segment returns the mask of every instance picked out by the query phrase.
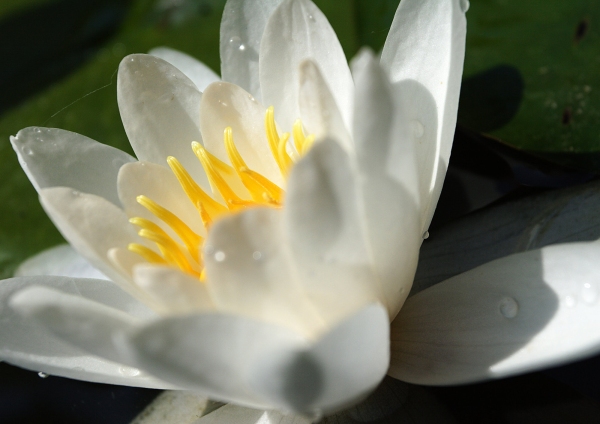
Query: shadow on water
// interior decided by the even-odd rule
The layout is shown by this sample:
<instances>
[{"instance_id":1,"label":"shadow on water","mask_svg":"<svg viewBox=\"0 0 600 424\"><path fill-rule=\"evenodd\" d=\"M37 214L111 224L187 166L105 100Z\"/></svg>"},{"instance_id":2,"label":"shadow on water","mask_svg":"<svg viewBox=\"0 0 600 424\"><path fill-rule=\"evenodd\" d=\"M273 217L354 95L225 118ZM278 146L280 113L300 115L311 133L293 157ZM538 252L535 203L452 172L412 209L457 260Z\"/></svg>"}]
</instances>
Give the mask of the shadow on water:
<instances>
[{"instance_id":1,"label":"shadow on water","mask_svg":"<svg viewBox=\"0 0 600 424\"><path fill-rule=\"evenodd\" d=\"M60 0L25 9L3 17L0 21L0 61L4 64L0 69L0 115L40 91L69 74L88 60L118 29L125 17L131 2L130 0Z\"/></svg>"}]
</instances>

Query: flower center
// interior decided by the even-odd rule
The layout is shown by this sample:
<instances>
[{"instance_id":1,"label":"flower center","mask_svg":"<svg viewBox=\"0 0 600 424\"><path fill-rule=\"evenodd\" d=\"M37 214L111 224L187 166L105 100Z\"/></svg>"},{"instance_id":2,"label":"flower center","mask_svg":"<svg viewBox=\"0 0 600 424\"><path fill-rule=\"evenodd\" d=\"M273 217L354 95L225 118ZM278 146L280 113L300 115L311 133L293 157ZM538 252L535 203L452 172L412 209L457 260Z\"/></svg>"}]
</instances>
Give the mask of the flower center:
<instances>
[{"instance_id":1,"label":"flower center","mask_svg":"<svg viewBox=\"0 0 600 424\"><path fill-rule=\"evenodd\" d=\"M264 206L277 208L282 206L285 193L283 189L261 174L249 168L236 148L231 127L224 129L224 143L230 164L225 163L210 153L198 142L191 142L192 150L200 162L214 190L218 191L223 201L219 201L200 187L176 158L171 156L167 158L167 162L187 196L198 211L200 219L207 233L213 221L221 216L239 211L249 207ZM141 244L132 243L127 246L129 250L143 257L147 262L152 263L173 266L204 281L205 277L202 249L204 238L192 230L186 223L165 207L140 194L135 200L159 220L169 226L178 237L174 239L154 221L139 217L130 218L130 222L140 228L138 234L156 245L156 250ZM301 121L297 120L292 127L293 146L289 143L290 133L279 136L274 119L274 110L272 106L267 109L265 116L265 132L271 153L283 177L286 177L296 161L308 152L314 141L314 135L305 136ZM245 187L251 198L241 198L231 186L240 183Z\"/></svg>"}]
</instances>

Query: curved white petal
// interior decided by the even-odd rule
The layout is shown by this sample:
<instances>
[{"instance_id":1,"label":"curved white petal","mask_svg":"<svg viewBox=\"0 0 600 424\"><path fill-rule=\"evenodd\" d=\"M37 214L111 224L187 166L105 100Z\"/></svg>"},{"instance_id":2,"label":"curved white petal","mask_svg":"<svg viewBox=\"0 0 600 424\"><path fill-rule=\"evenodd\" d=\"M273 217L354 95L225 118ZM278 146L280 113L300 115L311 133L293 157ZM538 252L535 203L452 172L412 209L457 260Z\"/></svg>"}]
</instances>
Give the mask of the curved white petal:
<instances>
[{"instance_id":1,"label":"curved white petal","mask_svg":"<svg viewBox=\"0 0 600 424\"><path fill-rule=\"evenodd\" d=\"M351 151L354 147L335 100L332 95L323 76L316 63L309 59L301 63L299 72L300 84L298 97L300 114L302 122L308 133L314 135L317 140L327 137L333 138L337 141L346 149Z\"/></svg>"},{"instance_id":2,"label":"curved white petal","mask_svg":"<svg viewBox=\"0 0 600 424\"><path fill-rule=\"evenodd\" d=\"M126 313L80 296L66 293L39 285L33 285L12 295L9 301L9 305L25 318L35 320L45 329L60 339L91 354L96 355L111 361L122 363L126 362L118 350L116 342L139 325L140 321Z\"/></svg>"},{"instance_id":3,"label":"curved white petal","mask_svg":"<svg viewBox=\"0 0 600 424\"><path fill-rule=\"evenodd\" d=\"M598 283L600 241L584 243L560 244L499 259L452 278L427 289L408 299L392 325L392 362L390 374L399 379L420 384L455 384L502 377L556 365L590 356L600 351L600 327L596 324L600 317L600 287Z\"/></svg>"},{"instance_id":4,"label":"curved white petal","mask_svg":"<svg viewBox=\"0 0 600 424\"><path fill-rule=\"evenodd\" d=\"M251 374L253 387L281 408L305 414L315 413L319 415L336 411L353 404L364 397L378 385L387 372L389 363L389 322L387 311L379 303L365 307L346 319L319 340L307 350L296 352L290 357L269 358L270 362L265 359Z\"/></svg>"},{"instance_id":5,"label":"curved white petal","mask_svg":"<svg viewBox=\"0 0 600 424\"><path fill-rule=\"evenodd\" d=\"M117 96L120 113L127 136L138 159L148 161L165 166L167 157L174 156L182 163L198 183L205 187L208 187L207 179L191 149L191 142L195 141L202 142L199 117L201 94L195 84L177 68L165 61L150 55L136 54L125 57L119 66L117 86Z\"/></svg>"},{"instance_id":6,"label":"curved white petal","mask_svg":"<svg viewBox=\"0 0 600 424\"><path fill-rule=\"evenodd\" d=\"M306 59L311 59L317 64L337 104L347 129L351 127L353 96L353 82L344 53L334 31L324 15L310 0L284 0L273 13L267 23L260 46L260 81L264 105L275 106L275 117L282 128L291 128L295 120L299 118L298 97L299 65Z\"/></svg>"},{"instance_id":7,"label":"curved white petal","mask_svg":"<svg viewBox=\"0 0 600 424\"><path fill-rule=\"evenodd\" d=\"M256 394L248 384L249 373L257 362L272 360L286 356L292 351L305 347L307 342L287 329L238 316L219 314L200 314L166 318L148 326L132 338L132 353L142 368L170 382L221 401L229 401L252 407L264 407L269 405L265 399Z\"/></svg>"},{"instance_id":8,"label":"curved white petal","mask_svg":"<svg viewBox=\"0 0 600 424\"><path fill-rule=\"evenodd\" d=\"M119 200L115 189L117 174L121 166L136 160L128 154L115 148L97 142L82 135L59 129L30 127L20 130L18 134L10 139L22 167L37 191L45 188L58 186L71 187L79 191L90 193L103 197L119 206Z\"/></svg>"},{"instance_id":9,"label":"curved white petal","mask_svg":"<svg viewBox=\"0 0 600 424\"><path fill-rule=\"evenodd\" d=\"M189 391L177 390L165 391L157 396L130 424L198 424L198 418L210 412L216 407L221 406L217 403L211 401L206 397Z\"/></svg>"},{"instance_id":10,"label":"curved white petal","mask_svg":"<svg viewBox=\"0 0 600 424\"><path fill-rule=\"evenodd\" d=\"M296 415L285 415L277 411L267 411L248 408L231 404L227 404L208 414L193 423L194 424L286 424L312 424L314 421L305 417Z\"/></svg>"},{"instance_id":11,"label":"curved white petal","mask_svg":"<svg viewBox=\"0 0 600 424\"><path fill-rule=\"evenodd\" d=\"M190 276L174 268L147 264L139 264L134 269L133 276L135 283L147 293L154 298L155 302L164 306L165 311L172 314L177 313L203 312L213 310L214 306L205 284L201 282L196 278Z\"/></svg>"},{"instance_id":12,"label":"curved white petal","mask_svg":"<svg viewBox=\"0 0 600 424\"><path fill-rule=\"evenodd\" d=\"M422 155L433 158L434 162L425 168L430 174L424 176L429 184L427 201L423 204L424 228L428 227L437 203L448 164L455 128L465 48L466 24L464 13L468 2L461 0L424 1L420 0L403 0L397 10L382 52L381 61L382 65L388 72L393 83L401 86L408 116L420 121L426 133L432 123L422 119L430 115L428 98L422 99L426 92L433 97L437 111L437 122L433 129L436 133L434 139L430 140L427 134L423 134L423 144L428 143L419 149Z\"/></svg>"},{"instance_id":13,"label":"curved white petal","mask_svg":"<svg viewBox=\"0 0 600 424\"><path fill-rule=\"evenodd\" d=\"M370 254L379 280L385 292L385 296L391 317L395 316L409 292L417 265L418 251L422 240L420 211L417 205L419 200L415 155L411 138L402 133L398 121L403 119L394 102L394 93L390 83L372 52L364 49L352 63L356 85L354 133L358 165L362 172L360 183L364 214L364 222Z\"/></svg>"},{"instance_id":14,"label":"curved white petal","mask_svg":"<svg viewBox=\"0 0 600 424\"><path fill-rule=\"evenodd\" d=\"M199 235L203 235L205 231L197 209L189 199L171 170L156 164L141 161L126 165L120 170L118 178L118 193L128 217L140 217L152 220L173 236L177 237L170 227L137 202L136 198L141 195L146 196L161 206L167 209L183 221L188 227Z\"/></svg>"},{"instance_id":15,"label":"curved white petal","mask_svg":"<svg viewBox=\"0 0 600 424\"><path fill-rule=\"evenodd\" d=\"M281 222L282 212L271 208L253 208L241 213L220 220L212 226L205 248L205 261L207 280L207 288L218 310L243 315L292 329L301 334L310 335L323 331L324 323L312 305L311 300L305 293L293 264L293 259L282 230Z\"/></svg>"},{"instance_id":16,"label":"curved white petal","mask_svg":"<svg viewBox=\"0 0 600 424\"><path fill-rule=\"evenodd\" d=\"M186 75L196 86L201 93L207 86L213 82L221 80L220 78L216 73L203 63L191 56L180 51L166 47L155 47L147 53L164 60L174 66Z\"/></svg>"},{"instance_id":17,"label":"curved white petal","mask_svg":"<svg viewBox=\"0 0 600 424\"><path fill-rule=\"evenodd\" d=\"M262 105L247 92L236 85L224 82L219 82L210 85L204 92L201 104L201 125L204 144L208 151L227 163L229 162L224 143L224 131L227 127L231 127L234 141L237 148L249 168L263 175L278 185L283 187L283 178L270 150L266 137L265 122L266 108Z\"/></svg>"},{"instance_id":18,"label":"curved white petal","mask_svg":"<svg viewBox=\"0 0 600 424\"><path fill-rule=\"evenodd\" d=\"M250 93L260 101L261 97L259 77L259 56L261 39L268 19L272 13L282 0L228 0L223 11L220 32L220 44L221 72L223 80L236 84Z\"/></svg>"},{"instance_id":19,"label":"curved white petal","mask_svg":"<svg viewBox=\"0 0 600 424\"><path fill-rule=\"evenodd\" d=\"M3 280L0 286L0 320L4 323L0 328L0 359L10 363L31 370L44 372L48 374L95 382L154 388L172 388L172 386L131 368L93 356L58 339L37 322L23 317L8 306L8 300L14 293L33 285L44 285L109 306L139 319L150 319L154 316L153 312L109 281L93 279L81 279L51 276L43 277L25 277Z\"/></svg>"},{"instance_id":20,"label":"curved white petal","mask_svg":"<svg viewBox=\"0 0 600 424\"><path fill-rule=\"evenodd\" d=\"M361 212L357 182L347 154L335 141L328 139L316 144L304 158L292 169L289 180L284 211L284 229L302 286L326 322L333 323L370 303L384 300L382 289L373 273L371 257L365 242L363 230L364 217Z\"/></svg>"},{"instance_id":21,"label":"curved white petal","mask_svg":"<svg viewBox=\"0 0 600 424\"><path fill-rule=\"evenodd\" d=\"M36 276L47 275L81 278L109 279L104 274L92 266L85 258L80 255L69 245L65 244L47 249L29 258L18 266L14 274L15 277Z\"/></svg>"},{"instance_id":22,"label":"curved white petal","mask_svg":"<svg viewBox=\"0 0 600 424\"><path fill-rule=\"evenodd\" d=\"M45 210L58 229L71 245L95 267L128 292L143 298L144 294L130 282L128 276L117 271L109 259L108 254L111 249L119 247L126 249L129 243L137 242L142 244L146 243L136 233L124 212L108 201L100 197L75 191L69 188L57 187L40 190L40 200Z\"/></svg>"}]
</instances>

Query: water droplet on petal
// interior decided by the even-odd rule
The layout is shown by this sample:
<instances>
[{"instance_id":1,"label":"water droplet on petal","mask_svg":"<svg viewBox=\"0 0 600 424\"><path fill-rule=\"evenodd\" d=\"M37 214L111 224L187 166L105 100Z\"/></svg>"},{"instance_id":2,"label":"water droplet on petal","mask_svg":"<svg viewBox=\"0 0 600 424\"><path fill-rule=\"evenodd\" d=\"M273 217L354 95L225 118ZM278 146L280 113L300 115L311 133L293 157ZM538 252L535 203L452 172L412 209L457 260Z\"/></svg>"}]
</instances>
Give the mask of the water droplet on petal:
<instances>
[{"instance_id":1,"label":"water droplet on petal","mask_svg":"<svg viewBox=\"0 0 600 424\"><path fill-rule=\"evenodd\" d=\"M215 251L214 257L215 261L219 262L223 262L225 260L226 256L226 254L222 251L217 251L216 253Z\"/></svg>"},{"instance_id":2,"label":"water droplet on petal","mask_svg":"<svg viewBox=\"0 0 600 424\"><path fill-rule=\"evenodd\" d=\"M34 131L36 133L41 133L41 129L39 128L35 128Z\"/></svg>"},{"instance_id":3,"label":"water droplet on petal","mask_svg":"<svg viewBox=\"0 0 600 424\"><path fill-rule=\"evenodd\" d=\"M313 15L312 14L308 14L307 17L310 22L313 23L315 22L315 19Z\"/></svg>"},{"instance_id":4,"label":"water droplet on petal","mask_svg":"<svg viewBox=\"0 0 600 424\"><path fill-rule=\"evenodd\" d=\"M582 288L581 295L582 300L586 303L593 303L597 300L598 294L596 287L593 284L589 283L585 283Z\"/></svg>"},{"instance_id":5,"label":"water droplet on petal","mask_svg":"<svg viewBox=\"0 0 600 424\"><path fill-rule=\"evenodd\" d=\"M499 309L502 315L507 318L514 318L518 313L518 305L514 298L506 297L501 300L499 305Z\"/></svg>"},{"instance_id":6,"label":"water droplet on petal","mask_svg":"<svg viewBox=\"0 0 600 424\"><path fill-rule=\"evenodd\" d=\"M119 367L119 373L120 373L125 376L130 377L134 377L140 374L140 370L130 367L123 366Z\"/></svg>"},{"instance_id":7,"label":"water droplet on petal","mask_svg":"<svg viewBox=\"0 0 600 424\"><path fill-rule=\"evenodd\" d=\"M424 127L422 123L418 120L412 120L411 123L412 132L415 138L421 138L424 134Z\"/></svg>"},{"instance_id":8,"label":"water droplet on petal","mask_svg":"<svg viewBox=\"0 0 600 424\"><path fill-rule=\"evenodd\" d=\"M27 147L23 147L22 151L25 155L32 156L35 154L33 150L31 148Z\"/></svg>"},{"instance_id":9,"label":"water droplet on petal","mask_svg":"<svg viewBox=\"0 0 600 424\"><path fill-rule=\"evenodd\" d=\"M566 297L565 295L564 301L565 305L570 308L575 306L577 302L575 297L571 295L567 295Z\"/></svg>"},{"instance_id":10,"label":"water droplet on petal","mask_svg":"<svg viewBox=\"0 0 600 424\"><path fill-rule=\"evenodd\" d=\"M49 377L49 374L47 374L43 372L38 372L38 375L39 377L44 379Z\"/></svg>"},{"instance_id":11,"label":"water droplet on petal","mask_svg":"<svg viewBox=\"0 0 600 424\"><path fill-rule=\"evenodd\" d=\"M462 12L465 13L467 12L470 6L470 4L469 0L460 0L460 7Z\"/></svg>"},{"instance_id":12,"label":"water droplet on petal","mask_svg":"<svg viewBox=\"0 0 600 424\"><path fill-rule=\"evenodd\" d=\"M430 235L429 231L426 231L422 236L422 237L424 240L428 239Z\"/></svg>"},{"instance_id":13,"label":"water droplet on petal","mask_svg":"<svg viewBox=\"0 0 600 424\"><path fill-rule=\"evenodd\" d=\"M221 106L226 107L229 105L225 102L221 100L218 100L218 102Z\"/></svg>"},{"instance_id":14,"label":"water droplet on petal","mask_svg":"<svg viewBox=\"0 0 600 424\"><path fill-rule=\"evenodd\" d=\"M241 38L238 36L234 36L229 39L229 43L232 48L236 49L240 49L240 46L243 46Z\"/></svg>"},{"instance_id":15,"label":"water droplet on petal","mask_svg":"<svg viewBox=\"0 0 600 424\"><path fill-rule=\"evenodd\" d=\"M239 51L244 51L246 48L247 47L243 44L241 44L238 48Z\"/></svg>"},{"instance_id":16,"label":"water droplet on petal","mask_svg":"<svg viewBox=\"0 0 600 424\"><path fill-rule=\"evenodd\" d=\"M255 261L260 261L263 257L263 256L262 252L258 251L254 251L252 255L252 256Z\"/></svg>"}]
</instances>

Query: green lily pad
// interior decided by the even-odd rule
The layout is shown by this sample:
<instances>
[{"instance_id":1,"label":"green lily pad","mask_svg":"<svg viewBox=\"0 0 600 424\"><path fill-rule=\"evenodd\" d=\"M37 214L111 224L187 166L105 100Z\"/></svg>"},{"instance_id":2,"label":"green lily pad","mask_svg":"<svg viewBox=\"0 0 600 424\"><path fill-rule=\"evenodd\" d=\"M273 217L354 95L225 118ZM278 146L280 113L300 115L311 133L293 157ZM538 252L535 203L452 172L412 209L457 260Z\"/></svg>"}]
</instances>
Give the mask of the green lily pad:
<instances>
[{"instance_id":1,"label":"green lily pad","mask_svg":"<svg viewBox=\"0 0 600 424\"><path fill-rule=\"evenodd\" d=\"M598 70L600 63L600 9L594 0L555 1L551 0L479 0L472 2L468 14L468 31L465 67L465 83L471 78L479 78L499 66L511 70L512 75L504 81L500 76L466 95L463 89L459 122L474 130L486 132L517 148L541 154L555 161L582 169L598 171L600 151L600 81ZM519 76L523 85L520 100L517 85ZM498 119L498 115L503 113L510 119ZM513 117L504 113L513 109ZM496 125L489 125L496 118Z\"/></svg>"}]
</instances>

